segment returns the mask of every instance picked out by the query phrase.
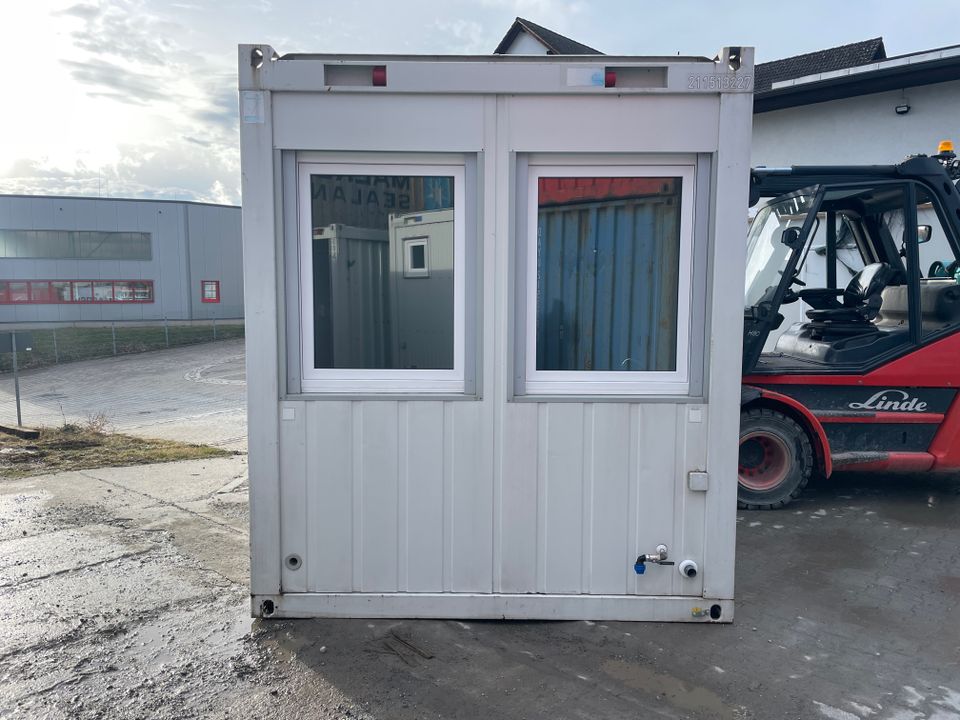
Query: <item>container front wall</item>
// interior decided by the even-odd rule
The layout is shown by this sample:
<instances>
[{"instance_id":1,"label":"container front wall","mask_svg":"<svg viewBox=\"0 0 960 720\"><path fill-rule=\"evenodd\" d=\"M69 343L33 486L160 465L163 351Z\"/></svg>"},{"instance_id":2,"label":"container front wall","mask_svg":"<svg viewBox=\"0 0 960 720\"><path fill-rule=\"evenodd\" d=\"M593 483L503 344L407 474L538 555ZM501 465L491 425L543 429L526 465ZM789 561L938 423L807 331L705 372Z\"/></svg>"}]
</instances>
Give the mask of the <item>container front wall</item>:
<instances>
[{"instance_id":1,"label":"container front wall","mask_svg":"<svg viewBox=\"0 0 960 720\"><path fill-rule=\"evenodd\" d=\"M516 159L525 153L627 154L656 160L679 154L717 158L720 96L591 98L445 96L405 100L386 97L272 93L273 147L284 152L353 151L462 153L479 159L477 215L475 285L466 306L476 319L475 337L467 346L475 354L476 394L427 398L302 395L293 378L280 377L277 446L279 556L263 557L254 540L254 612L262 614L266 597L274 615L699 619L700 606L718 602L725 620L732 620L733 555L733 452L719 448L738 414L730 392L716 409L709 398L714 369L700 357L691 357L692 372L700 375L696 393L682 397L519 397L513 380L516 361L517 245L528 240L516 221ZM671 560L694 559L701 571L695 579L682 577L675 566L649 565L642 576L633 567L639 553L653 553L659 544L667 545ZM296 313L297 277L288 257L275 258L287 294L277 294L277 306ZM704 232L697 242L711 243L717 196L713 189L696 198L695 212ZM698 264L705 285L691 311L708 320L696 326L709 332L714 296L709 272ZM270 379L249 376L251 413L269 407ZM688 489L688 472L707 471L713 484L707 493ZM738 352L729 351L723 376L736 385ZM283 353L298 358L298 339L281 335ZM390 116L398 122L367 130L370 119ZM301 222L286 202L281 225ZM714 267L712 246L697 261ZM330 118L321 134L313 117ZM251 434L252 474L258 442ZM278 240L278 255L292 248ZM278 326L297 327L286 318Z\"/></svg>"},{"instance_id":2,"label":"container front wall","mask_svg":"<svg viewBox=\"0 0 960 720\"><path fill-rule=\"evenodd\" d=\"M674 566L650 566L643 576L634 571L636 556L666 543L673 559L694 559L702 568L705 495L686 490L685 472L706 467L706 413L701 405L614 403L511 403L505 407L494 451L482 401L284 401L288 419L281 421L282 546L286 557L294 553L304 560L301 568L283 567L283 592L340 593L524 593L622 595L701 595L702 582L681 577Z\"/></svg>"}]
</instances>

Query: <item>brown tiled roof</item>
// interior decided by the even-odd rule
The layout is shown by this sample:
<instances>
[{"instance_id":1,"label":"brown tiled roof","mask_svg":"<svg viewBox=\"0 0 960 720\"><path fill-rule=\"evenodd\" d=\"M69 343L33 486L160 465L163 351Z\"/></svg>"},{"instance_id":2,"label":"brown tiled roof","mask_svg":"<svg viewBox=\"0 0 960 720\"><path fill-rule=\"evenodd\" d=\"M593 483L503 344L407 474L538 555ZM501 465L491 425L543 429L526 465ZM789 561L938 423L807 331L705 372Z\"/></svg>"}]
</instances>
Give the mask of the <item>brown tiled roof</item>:
<instances>
[{"instance_id":1,"label":"brown tiled roof","mask_svg":"<svg viewBox=\"0 0 960 720\"><path fill-rule=\"evenodd\" d=\"M541 26L519 17L517 17L513 24L495 50L493 54L505 54L520 32L526 32L532 35L545 45L549 54L566 55L603 55L600 51L573 40Z\"/></svg>"},{"instance_id":2,"label":"brown tiled roof","mask_svg":"<svg viewBox=\"0 0 960 720\"><path fill-rule=\"evenodd\" d=\"M774 83L790 80L810 75L865 65L887 59L882 37L867 40L759 64L755 67L755 93L761 93L770 89Z\"/></svg>"}]
</instances>

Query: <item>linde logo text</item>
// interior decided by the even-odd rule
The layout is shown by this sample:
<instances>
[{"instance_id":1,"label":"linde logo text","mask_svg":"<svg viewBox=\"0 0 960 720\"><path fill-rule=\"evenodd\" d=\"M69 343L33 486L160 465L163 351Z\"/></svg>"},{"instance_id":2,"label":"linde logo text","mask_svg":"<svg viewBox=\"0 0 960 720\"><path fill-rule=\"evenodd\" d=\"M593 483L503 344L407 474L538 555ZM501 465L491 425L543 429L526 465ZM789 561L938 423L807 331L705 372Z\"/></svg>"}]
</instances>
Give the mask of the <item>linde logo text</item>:
<instances>
[{"instance_id":1,"label":"linde logo text","mask_svg":"<svg viewBox=\"0 0 960 720\"><path fill-rule=\"evenodd\" d=\"M902 411L924 412L928 406L927 402L922 402L916 397L911 397L906 391L893 389L889 389L878 392L864 402L855 402L847 404L849 408L859 410Z\"/></svg>"}]
</instances>

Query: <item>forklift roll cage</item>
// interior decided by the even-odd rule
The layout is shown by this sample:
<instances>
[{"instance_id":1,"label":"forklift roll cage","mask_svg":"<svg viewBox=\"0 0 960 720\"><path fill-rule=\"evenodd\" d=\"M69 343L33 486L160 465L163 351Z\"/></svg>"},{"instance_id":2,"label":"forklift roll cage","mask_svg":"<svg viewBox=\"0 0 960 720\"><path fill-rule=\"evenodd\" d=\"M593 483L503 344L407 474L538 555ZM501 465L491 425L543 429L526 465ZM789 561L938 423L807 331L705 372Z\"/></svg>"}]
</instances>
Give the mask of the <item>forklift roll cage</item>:
<instances>
[{"instance_id":1,"label":"forklift roll cage","mask_svg":"<svg viewBox=\"0 0 960 720\"><path fill-rule=\"evenodd\" d=\"M869 239L857 238L858 247L876 262L885 262L893 266L907 287L909 314L908 321L909 343L857 365L813 368L804 369L810 373L864 372L956 331L957 327L947 327L923 337L920 295L921 272L919 259L916 210L918 184L931 196L954 258L960 258L960 197L954 182L941 161L933 157L917 156L896 165L857 166L796 166L788 168L758 168L751 171L750 206L765 198L784 199L802 194L815 196L797 240L788 265L784 270L779 285L761 313L765 322L757 328L757 313L746 307L743 364L744 375L781 372L757 366L768 334L779 325L779 309L788 295L794 276L812 248L818 216L822 211L826 191L862 188L903 188L904 230L901 247L881 235ZM826 216L825 258L828 288L837 289L837 252L836 211L827 209Z\"/></svg>"}]
</instances>

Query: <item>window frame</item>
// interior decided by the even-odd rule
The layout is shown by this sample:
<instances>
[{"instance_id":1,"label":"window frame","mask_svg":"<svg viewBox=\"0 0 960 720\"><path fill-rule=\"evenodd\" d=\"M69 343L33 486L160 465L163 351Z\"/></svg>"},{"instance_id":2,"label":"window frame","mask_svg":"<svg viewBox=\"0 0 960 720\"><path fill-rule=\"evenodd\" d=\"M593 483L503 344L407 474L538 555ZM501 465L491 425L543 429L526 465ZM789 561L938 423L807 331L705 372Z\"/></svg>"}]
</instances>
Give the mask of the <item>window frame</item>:
<instances>
[{"instance_id":1,"label":"window frame","mask_svg":"<svg viewBox=\"0 0 960 720\"><path fill-rule=\"evenodd\" d=\"M403 274L405 278L428 278L430 274L429 256L427 250L429 238L426 237L403 238L403 262L404 260ZM414 268L412 260L413 247L422 247L424 251L423 254L423 268Z\"/></svg>"},{"instance_id":2,"label":"window frame","mask_svg":"<svg viewBox=\"0 0 960 720\"><path fill-rule=\"evenodd\" d=\"M462 158L445 162L436 157L422 162L414 160L392 163L372 160L344 161L303 160L297 161L297 230L299 271L300 349L300 384L302 393L333 394L460 394L466 392L466 239L467 208L465 186L467 162ZM314 368L313 265L311 175L440 176L453 177L454 253L454 304L453 369L374 369ZM404 270L406 260L404 247Z\"/></svg>"},{"instance_id":3,"label":"window frame","mask_svg":"<svg viewBox=\"0 0 960 720\"><path fill-rule=\"evenodd\" d=\"M524 263L518 278L518 296L525 304L523 333L517 340L524 355L518 364L522 373L517 389L518 396L612 396L689 395L691 388L690 353L694 279L693 255L697 179L695 159L655 164L640 161L622 164L583 163L531 159L527 166L526 197L519 209L521 213L519 225ZM564 177L665 177L681 179L679 230L680 241L678 277L676 369L669 371L541 370L536 369L537 347L538 242L539 178L560 178Z\"/></svg>"},{"instance_id":4,"label":"window frame","mask_svg":"<svg viewBox=\"0 0 960 720\"><path fill-rule=\"evenodd\" d=\"M220 303L221 298L220 293L220 280L201 280L201 291L200 295L202 303ZM214 297L208 298L206 294L207 285L212 285L215 290Z\"/></svg>"},{"instance_id":5,"label":"window frame","mask_svg":"<svg viewBox=\"0 0 960 720\"><path fill-rule=\"evenodd\" d=\"M148 304L155 303L154 280L144 280L76 279L72 280L60 279L6 279L0 278L0 282L7 283L6 289L0 292L0 305L98 305L121 304ZM149 290L149 298L143 299L134 298L127 300L117 299L117 284L128 283L132 285L136 283L142 284ZM28 295L27 300L12 300L9 288L9 283L26 283ZM95 286L98 283L102 285L111 284L111 297L107 299L95 299ZM53 288L53 283L65 283L69 289L69 299L63 300L57 298ZM90 285L91 295L90 299L76 299L76 288L78 284L82 285L86 284ZM34 287L46 285L46 299L37 299Z\"/></svg>"}]
</instances>

